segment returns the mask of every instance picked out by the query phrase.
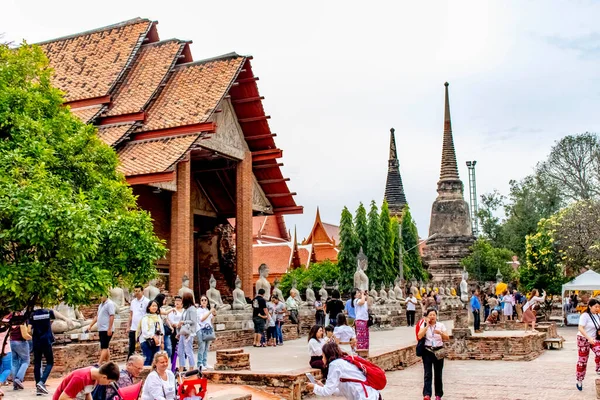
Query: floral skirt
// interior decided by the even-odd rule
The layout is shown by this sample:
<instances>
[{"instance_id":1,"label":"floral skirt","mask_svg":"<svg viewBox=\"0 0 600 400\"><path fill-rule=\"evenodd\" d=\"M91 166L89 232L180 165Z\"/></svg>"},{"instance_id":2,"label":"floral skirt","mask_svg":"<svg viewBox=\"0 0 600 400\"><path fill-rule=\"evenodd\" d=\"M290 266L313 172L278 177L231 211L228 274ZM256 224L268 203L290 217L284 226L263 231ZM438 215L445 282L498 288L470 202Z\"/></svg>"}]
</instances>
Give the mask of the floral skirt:
<instances>
[{"instance_id":1,"label":"floral skirt","mask_svg":"<svg viewBox=\"0 0 600 400\"><path fill-rule=\"evenodd\" d=\"M357 341L357 350L369 350L369 334L368 321L362 320L355 320L355 326Z\"/></svg>"}]
</instances>

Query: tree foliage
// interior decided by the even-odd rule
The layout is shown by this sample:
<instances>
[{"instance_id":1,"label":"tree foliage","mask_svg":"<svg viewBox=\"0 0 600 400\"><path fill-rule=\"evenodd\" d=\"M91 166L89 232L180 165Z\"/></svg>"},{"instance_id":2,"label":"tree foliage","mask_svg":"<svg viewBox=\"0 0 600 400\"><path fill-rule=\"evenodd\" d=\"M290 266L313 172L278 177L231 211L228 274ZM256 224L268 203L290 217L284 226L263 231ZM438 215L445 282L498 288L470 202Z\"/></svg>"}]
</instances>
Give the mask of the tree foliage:
<instances>
[{"instance_id":1,"label":"tree foliage","mask_svg":"<svg viewBox=\"0 0 600 400\"><path fill-rule=\"evenodd\" d=\"M398 265L393 265L394 255L394 250L392 246L393 244L394 235L391 229L391 218L387 202L384 199L380 214L380 225L383 239L381 251L382 269L384 276L384 282L389 283L393 282L398 273Z\"/></svg>"},{"instance_id":2,"label":"tree foliage","mask_svg":"<svg viewBox=\"0 0 600 400\"><path fill-rule=\"evenodd\" d=\"M368 239L368 232L367 215L366 210L362 202L361 202L358 207L356 211L355 218L355 228L358 240L363 249L364 253L367 251Z\"/></svg>"},{"instance_id":3,"label":"tree foliage","mask_svg":"<svg viewBox=\"0 0 600 400\"><path fill-rule=\"evenodd\" d=\"M116 172L117 158L114 150L99 140L94 127L84 125L64 107L61 93L50 85L51 72L46 58L39 47L24 45L14 50L0 44L0 309L20 309L32 298L48 306L65 300L68 304L86 304L93 297L106 292L112 285L146 282L156 274L155 261L165 255L165 248L154 234L150 215L137 207L135 198L122 175Z\"/></svg>"},{"instance_id":4,"label":"tree foliage","mask_svg":"<svg viewBox=\"0 0 600 400\"><path fill-rule=\"evenodd\" d=\"M289 294L292 287L293 280L297 279L297 288L304 299L304 297L306 288L309 281L313 283L312 287L316 294L321 288L322 281L325 281L327 285L332 285L340 276L340 270L339 265L327 260L322 262L312 264L307 268L297 268L283 275L280 285L280 288L286 299ZM348 288L344 289L340 284L340 290L345 292L349 290Z\"/></svg>"},{"instance_id":5,"label":"tree foliage","mask_svg":"<svg viewBox=\"0 0 600 400\"><path fill-rule=\"evenodd\" d=\"M539 173L558 188L563 198L571 201L588 200L596 198L600 195L600 143L598 135L587 132L583 134L565 136L554 145L547 159L538 166Z\"/></svg>"},{"instance_id":6,"label":"tree foliage","mask_svg":"<svg viewBox=\"0 0 600 400\"><path fill-rule=\"evenodd\" d=\"M341 214L340 227L340 250L338 254L338 265L340 272L340 286L345 290L351 289L353 284L353 279L357 264L356 257L360 249L360 245L354 226L352 215L345 206Z\"/></svg>"},{"instance_id":7,"label":"tree foliage","mask_svg":"<svg viewBox=\"0 0 600 400\"><path fill-rule=\"evenodd\" d=\"M461 260L461 264L465 267L468 272L470 277L481 282L486 281L495 281L498 269L502 275L504 282L510 282L516 277L516 273L510 263L513 252L507 249L493 247L490 241L484 238L478 238L471 248L471 254L467 257Z\"/></svg>"},{"instance_id":8,"label":"tree foliage","mask_svg":"<svg viewBox=\"0 0 600 400\"><path fill-rule=\"evenodd\" d=\"M381 227L378 209L375 201L371 201L370 210L368 214L368 241L365 253L368 259L368 268L366 272L370 281L378 285L385 281L385 272L383 263L384 241L383 231Z\"/></svg>"},{"instance_id":9,"label":"tree foliage","mask_svg":"<svg viewBox=\"0 0 600 400\"><path fill-rule=\"evenodd\" d=\"M526 259L519 269L519 274L520 284L525 291L530 291L535 288L539 290L545 290L550 294L557 294L561 293L561 286L565 281L562 266L559 262L559 258L554 237L554 228L556 223L555 216L547 219L542 219L538 224L538 228L535 234L526 236Z\"/></svg>"},{"instance_id":10,"label":"tree foliage","mask_svg":"<svg viewBox=\"0 0 600 400\"><path fill-rule=\"evenodd\" d=\"M404 278L408 280L413 278L419 280L427 281L427 275L424 270L418 246L419 240L417 229L408 206L406 206L402 215L402 236L403 250Z\"/></svg>"}]
</instances>

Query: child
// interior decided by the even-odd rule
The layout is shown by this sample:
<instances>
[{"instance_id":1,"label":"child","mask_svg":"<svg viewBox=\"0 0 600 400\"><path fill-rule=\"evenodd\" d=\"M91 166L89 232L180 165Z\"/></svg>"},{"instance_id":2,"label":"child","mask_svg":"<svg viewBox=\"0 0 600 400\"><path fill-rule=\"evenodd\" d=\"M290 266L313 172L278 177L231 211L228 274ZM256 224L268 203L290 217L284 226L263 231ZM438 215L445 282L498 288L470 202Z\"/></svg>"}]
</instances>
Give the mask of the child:
<instances>
[{"instance_id":1,"label":"child","mask_svg":"<svg viewBox=\"0 0 600 400\"><path fill-rule=\"evenodd\" d=\"M333 337L334 327L335 326L331 325L331 324L325 327L325 333L326 335L324 339L324 342L327 343L331 341L335 342L335 338Z\"/></svg>"},{"instance_id":2,"label":"child","mask_svg":"<svg viewBox=\"0 0 600 400\"><path fill-rule=\"evenodd\" d=\"M267 325L267 346L271 346L276 347L276 325L275 304L272 302L267 302L267 306L269 313Z\"/></svg>"}]
</instances>

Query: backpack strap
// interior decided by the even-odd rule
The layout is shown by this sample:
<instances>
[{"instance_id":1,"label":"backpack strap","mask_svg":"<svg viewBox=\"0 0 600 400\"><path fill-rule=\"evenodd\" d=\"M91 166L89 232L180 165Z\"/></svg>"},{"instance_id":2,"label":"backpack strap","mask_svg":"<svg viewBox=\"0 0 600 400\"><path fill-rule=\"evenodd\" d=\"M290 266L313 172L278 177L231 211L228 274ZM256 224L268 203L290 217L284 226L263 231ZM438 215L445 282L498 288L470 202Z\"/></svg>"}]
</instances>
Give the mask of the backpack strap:
<instances>
[{"instance_id":1,"label":"backpack strap","mask_svg":"<svg viewBox=\"0 0 600 400\"><path fill-rule=\"evenodd\" d=\"M340 378L340 382L352 382L359 383L362 385L365 395L366 398L368 398L368 393L366 388L365 381L361 381L356 379L342 378Z\"/></svg>"}]
</instances>

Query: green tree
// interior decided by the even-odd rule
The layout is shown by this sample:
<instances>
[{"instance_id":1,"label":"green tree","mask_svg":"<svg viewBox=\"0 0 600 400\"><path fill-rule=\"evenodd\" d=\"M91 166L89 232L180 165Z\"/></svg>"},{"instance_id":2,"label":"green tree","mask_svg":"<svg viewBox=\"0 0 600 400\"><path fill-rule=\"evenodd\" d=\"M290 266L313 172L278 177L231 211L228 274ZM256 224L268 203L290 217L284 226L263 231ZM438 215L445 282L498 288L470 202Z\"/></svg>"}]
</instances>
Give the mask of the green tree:
<instances>
[{"instance_id":1,"label":"green tree","mask_svg":"<svg viewBox=\"0 0 600 400\"><path fill-rule=\"evenodd\" d=\"M384 250L385 243L379 216L378 208L375 201L371 201L371 206L368 215L368 240L367 248L365 253L368 259L369 265L366 272L371 282L372 282L378 285L385 281L386 276L385 273L382 254Z\"/></svg>"},{"instance_id":2,"label":"green tree","mask_svg":"<svg viewBox=\"0 0 600 400\"><path fill-rule=\"evenodd\" d=\"M402 236L403 250L404 278L409 279L426 280L427 275L424 271L418 245L419 241L418 232L414 221L411 214L410 209L407 204L403 212L401 224L402 224Z\"/></svg>"},{"instance_id":3,"label":"green tree","mask_svg":"<svg viewBox=\"0 0 600 400\"><path fill-rule=\"evenodd\" d=\"M0 310L21 309L35 300L48 306L64 301L70 304L86 304L95 296L106 293L112 285L146 282L156 274L155 261L166 253L164 246L154 234L150 215L137 207L135 198L122 175L116 172L118 160L114 150L99 140L94 127L83 124L64 107L61 93L50 85L52 71L40 47L24 45L14 50L0 44L0 172Z\"/></svg>"},{"instance_id":4,"label":"green tree","mask_svg":"<svg viewBox=\"0 0 600 400\"><path fill-rule=\"evenodd\" d=\"M393 247L393 233L391 229L391 219L388 204L384 199L380 214L380 226L383 239L383 244L381 254L382 269L384 273L384 282L389 283L393 282L398 273L397 266L394 266L393 261L394 250Z\"/></svg>"},{"instance_id":5,"label":"green tree","mask_svg":"<svg viewBox=\"0 0 600 400\"><path fill-rule=\"evenodd\" d=\"M346 291L350 290L353 284L353 279L357 263L356 258L360 247L358 238L355 231L352 215L345 206L341 214L340 227L340 250L338 254L338 264L340 272L340 288L342 291Z\"/></svg>"},{"instance_id":6,"label":"green tree","mask_svg":"<svg viewBox=\"0 0 600 400\"><path fill-rule=\"evenodd\" d=\"M565 280L555 244L554 235L554 228L556 223L555 216L547 219L542 219L538 224L538 228L535 234L526 236L526 259L519 269L519 276L520 284L525 291L530 291L535 288L539 290L545 290L550 294L557 294L561 293L561 287Z\"/></svg>"},{"instance_id":7,"label":"green tree","mask_svg":"<svg viewBox=\"0 0 600 400\"><path fill-rule=\"evenodd\" d=\"M355 228L356 232L359 242L359 248L362 247L364 252L368 251L367 250L368 242L368 229L367 216L366 209L361 201L356 211L355 218Z\"/></svg>"},{"instance_id":8,"label":"green tree","mask_svg":"<svg viewBox=\"0 0 600 400\"><path fill-rule=\"evenodd\" d=\"M481 236L489 240L493 246L500 247L502 246L502 224L498 215L500 208L504 206L505 197L495 190L491 193L487 193L480 196L479 208L477 213L477 217L479 221L479 228L481 232Z\"/></svg>"},{"instance_id":9,"label":"green tree","mask_svg":"<svg viewBox=\"0 0 600 400\"><path fill-rule=\"evenodd\" d=\"M400 254L400 247L401 243L400 232L400 223L397 217L392 217L391 220L390 227L392 235L392 246L393 254L392 252L393 257L392 264L395 270L395 275L399 275L400 259L399 260ZM404 276L406 276L406 268L404 268Z\"/></svg>"},{"instance_id":10,"label":"green tree","mask_svg":"<svg viewBox=\"0 0 600 400\"><path fill-rule=\"evenodd\" d=\"M312 264L307 268L297 268L283 275L280 284L280 288L286 297L288 296L292 286L293 280L297 279L297 288L304 299L305 292L306 288L309 281L313 282L313 289L316 293L321 287L321 282L325 281L327 285L332 285L335 281L340 279L340 270L338 265L328 260L322 262Z\"/></svg>"},{"instance_id":11,"label":"green tree","mask_svg":"<svg viewBox=\"0 0 600 400\"><path fill-rule=\"evenodd\" d=\"M513 252L507 249L493 247L489 240L480 237L471 247L471 254L467 257L461 260L461 264L466 268L471 278L480 281L495 281L498 270L500 271L505 282L509 282L514 279L516 274L511 265L507 263L511 260Z\"/></svg>"}]
</instances>

